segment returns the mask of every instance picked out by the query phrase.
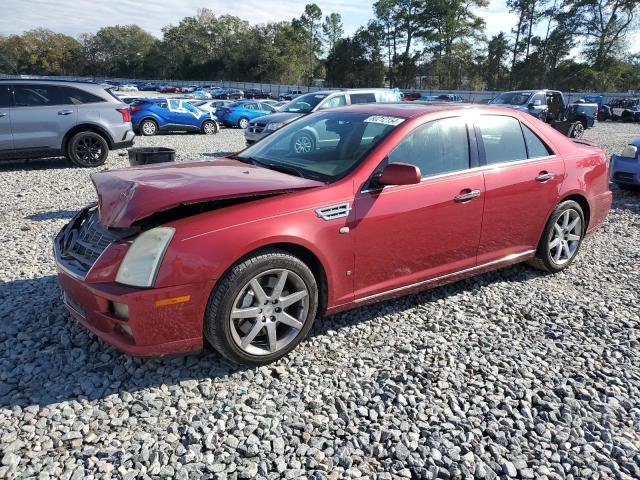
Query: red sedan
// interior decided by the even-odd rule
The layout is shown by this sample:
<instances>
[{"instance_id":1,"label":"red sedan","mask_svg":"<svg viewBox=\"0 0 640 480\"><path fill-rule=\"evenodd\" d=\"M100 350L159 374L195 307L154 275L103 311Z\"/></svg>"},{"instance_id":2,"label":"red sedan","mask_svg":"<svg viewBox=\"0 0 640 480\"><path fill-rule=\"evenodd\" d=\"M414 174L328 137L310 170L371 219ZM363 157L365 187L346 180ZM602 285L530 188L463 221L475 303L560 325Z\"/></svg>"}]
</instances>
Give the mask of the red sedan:
<instances>
[{"instance_id":1,"label":"red sedan","mask_svg":"<svg viewBox=\"0 0 640 480\"><path fill-rule=\"evenodd\" d=\"M181 93L182 91L183 90L179 87L166 85L168 86L163 86L158 89L159 94L160 93Z\"/></svg>"},{"instance_id":2,"label":"red sedan","mask_svg":"<svg viewBox=\"0 0 640 480\"><path fill-rule=\"evenodd\" d=\"M611 204L605 153L588 142L569 139L530 115L503 108L454 105L371 104L321 111L283 127L253 146L229 158L189 163L156 165L95 173L91 176L98 193L98 203L79 212L55 239L54 248L65 304L78 321L108 343L133 355L161 355L201 349L205 340L235 363L264 364L285 355L305 337L316 317L441 284L526 260L550 273L561 271L573 262L585 237L603 223Z\"/></svg>"}]
</instances>

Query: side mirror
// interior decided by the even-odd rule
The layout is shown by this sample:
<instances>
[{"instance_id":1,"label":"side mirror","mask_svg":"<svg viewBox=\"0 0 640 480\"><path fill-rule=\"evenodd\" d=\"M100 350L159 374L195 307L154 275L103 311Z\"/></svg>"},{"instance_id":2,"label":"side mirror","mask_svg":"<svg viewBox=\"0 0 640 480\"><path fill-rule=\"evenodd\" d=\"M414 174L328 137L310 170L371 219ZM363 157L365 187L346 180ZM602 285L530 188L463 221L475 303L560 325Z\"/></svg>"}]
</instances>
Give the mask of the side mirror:
<instances>
[{"instance_id":1,"label":"side mirror","mask_svg":"<svg viewBox=\"0 0 640 480\"><path fill-rule=\"evenodd\" d=\"M532 102L528 104L528 108L531 109L533 109L535 105L534 104L533 102Z\"/></svg>"},{"instance_id":2,"label":"side mirror","mask_svg":"<svg viewBox=\"0 0 640 480\"><path fill-rule=\"evenodd\" d=\"M387 165L378 178L377 181L380 185L407 185L420 183L421 179L421 174L420 170L417 166L399 162L395 162Z\"/></svg>"}]
</instances>

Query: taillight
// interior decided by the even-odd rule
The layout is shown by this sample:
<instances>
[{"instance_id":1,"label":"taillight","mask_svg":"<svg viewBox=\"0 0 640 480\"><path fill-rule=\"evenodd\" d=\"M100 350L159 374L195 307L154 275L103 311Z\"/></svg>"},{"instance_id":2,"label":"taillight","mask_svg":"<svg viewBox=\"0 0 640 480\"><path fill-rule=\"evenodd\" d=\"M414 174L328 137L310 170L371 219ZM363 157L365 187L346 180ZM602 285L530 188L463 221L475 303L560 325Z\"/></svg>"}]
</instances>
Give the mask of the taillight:
<instances>
[{"instance_id":1,"label":"taillight","mask_svg":"<svg viewBox=\"0 0 640 480\"><path fill-rule=\"evenodd\" d=\"M138 106L132 106L129 108L130 112L136 112L142 110L142 107Z\"/></svg>"},{"instance_id":2,"label":"taillight","mask_svg":"<svg viewBox=\"0 0 640 480\"><path fill-rule=\"evenodd\" d=\"M227 108L226 108L224 109L223 110L223 114L227 114L231 113L231 110Z\"/></svg>"},{"instance_id":3,"label":"taillight","mask_svg":"<svg viewBox=\"0 0 640 480\"><path fill-rule=\"evenodd\" d=\"M124 124L125 123L130 123L131 121L131 113L129 109L127 108L123 108L125 109L117 109L122 115ZM135 107L134 107L132 108L137 108Z\"/></svg>"}]
</instances>

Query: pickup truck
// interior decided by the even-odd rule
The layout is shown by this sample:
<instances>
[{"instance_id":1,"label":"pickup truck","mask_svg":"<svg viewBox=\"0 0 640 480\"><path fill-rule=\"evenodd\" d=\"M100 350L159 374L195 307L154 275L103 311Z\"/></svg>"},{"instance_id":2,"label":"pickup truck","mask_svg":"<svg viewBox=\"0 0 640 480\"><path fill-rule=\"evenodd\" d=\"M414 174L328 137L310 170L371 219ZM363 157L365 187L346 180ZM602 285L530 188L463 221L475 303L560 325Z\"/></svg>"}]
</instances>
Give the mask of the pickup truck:
<instances>
[{"instance_id":1,"label":"pickup truck","mask_svg":"<svg viewBox=\"0 0 640 480\"><path fill-rule=\"evenodd\" d=\"M608 104L610 119L613 120L619 120L625 122L640 122L640 98L623 98L614 100Z\"/></svg>"},{"instance_id":2,"label":"pickup truck","mask_svg":"<svg viewBox=\"0 0 640 480\"><path fill-rule=\"evenodd\" d=\"M589 104L582 102L577 102L571 105L567 104L562 92L553 90L521 90L502 93L489 102L490 105L498 105L526 112L549 124L569 137L574 138L580 137L586 129L593 126L598 113L598 106L594 104Z\"/></svg>"}]
</instances>

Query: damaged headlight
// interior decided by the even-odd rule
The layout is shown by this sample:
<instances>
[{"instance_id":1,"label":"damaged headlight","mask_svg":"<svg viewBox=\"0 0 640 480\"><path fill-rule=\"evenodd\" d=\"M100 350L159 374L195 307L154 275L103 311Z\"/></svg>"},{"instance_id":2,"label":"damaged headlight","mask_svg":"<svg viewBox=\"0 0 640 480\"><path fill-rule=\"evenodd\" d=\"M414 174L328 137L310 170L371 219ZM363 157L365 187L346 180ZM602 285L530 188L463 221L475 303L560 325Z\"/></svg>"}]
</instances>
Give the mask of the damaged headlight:
<instances>
[{"instance_id":1,"label":"damaged headlight","mask_svg":"<svg viewBox=\"0 0 640 480\"><path fill-rule=\"evenodd\" d=\"M157 227L140 234L135 240L127 251L116 276L116 282L131 286L142 287L149 287L153 286L158 268L166 250L175 232L175 228L163 227Z\"/></svg>"}]
</instances>

